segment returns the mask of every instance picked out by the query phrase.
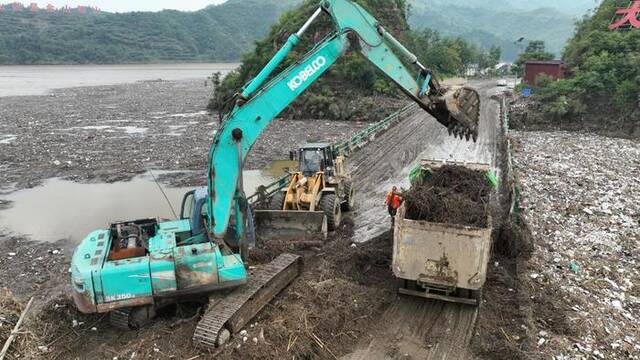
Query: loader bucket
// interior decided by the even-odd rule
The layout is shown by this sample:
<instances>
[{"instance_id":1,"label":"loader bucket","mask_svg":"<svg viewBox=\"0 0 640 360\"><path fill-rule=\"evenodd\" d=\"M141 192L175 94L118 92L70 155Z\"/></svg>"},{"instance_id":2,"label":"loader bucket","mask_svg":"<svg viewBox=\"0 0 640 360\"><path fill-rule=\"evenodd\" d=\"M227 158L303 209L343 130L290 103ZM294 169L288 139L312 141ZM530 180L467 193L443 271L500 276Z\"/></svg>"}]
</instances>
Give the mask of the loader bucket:
<instances>
[{"instance_id":1,"label":"loader bucket","mask_svg":"<svg viewBox=\"0 0 640 360\"><path fill-rule=\"evenodd\" d=\"M254 219L257 241L282 240L298 241L315 239L326 240L328 232L327 218L323 212L259 210L255 212Z\"/></svg>"},{"instance_id":2,"label":"loader bucket","mask_svg":"<svg viewBox=\"0 0 640 360\"><path fill-rule=\"evenodd\" d=\"M465 137L468 141L471 137L476 142L478 135L480 116L480 97L477 91L468 87L463 87L449 90L435 101L435 106L426 110L436 117L437 120L448 128L449 133L461 138Z\"/></svg>"}]
</instances>

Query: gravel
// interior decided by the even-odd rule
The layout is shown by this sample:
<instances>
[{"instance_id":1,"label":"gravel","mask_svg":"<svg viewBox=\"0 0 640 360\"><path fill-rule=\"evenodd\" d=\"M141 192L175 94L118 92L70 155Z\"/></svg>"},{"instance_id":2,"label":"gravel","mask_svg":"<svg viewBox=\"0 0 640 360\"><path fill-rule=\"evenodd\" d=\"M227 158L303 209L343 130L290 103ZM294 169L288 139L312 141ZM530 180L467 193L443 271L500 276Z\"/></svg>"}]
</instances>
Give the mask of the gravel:
<instances>
[{"instance_id":1,"label":"gravel","mask_svg":"<svg viewBox=\"0 0 640 360\"><path fill-rule=\"evenodd\" d=\"M540 352L549 358L563 359L588 358L619 358L640 359L640 228L640 142L574 132L514 132L516 152L514 159L521 182L522 206L536 242L536 250L529 262L529 277L534 288L531 292L534 303L543 302L544 308L534 309L535 322L544 335L538 343ZM550 319L555 311L567 325L562 328ZM553 294L545 300L540 299L550 290Z\"/></svg>"}]
</instances>

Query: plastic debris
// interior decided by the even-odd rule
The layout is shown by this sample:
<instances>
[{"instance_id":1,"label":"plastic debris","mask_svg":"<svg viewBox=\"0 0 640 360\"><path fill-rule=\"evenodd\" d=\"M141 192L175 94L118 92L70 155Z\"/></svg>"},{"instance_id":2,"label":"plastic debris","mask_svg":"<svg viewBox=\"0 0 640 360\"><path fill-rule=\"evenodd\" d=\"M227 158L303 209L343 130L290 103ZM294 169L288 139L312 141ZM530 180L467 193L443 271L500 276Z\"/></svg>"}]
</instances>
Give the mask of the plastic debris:
<instances>
[{"instance_id":1,"label":"plastic debris","mask_svg":"<svg viewBox=\"0 0 640 360\"><path fill-rule=\"evenodd\" d=\"M544 346L546 357L560 359L640 359L640 338L626 336L635 331L640 320L637 307L640 303L637 287L640 282L640 170L640 147L637 141L573 132L511 132L514 142L518 144L513 159L520 182L520 205L534 239L535 249L528 263L527 276L532 279L532 295L554 309L566 309L565 315L570 324L590 324L585 326L576 327L569 343L562 327L556 328L557 324L547 323L537 330L546 332L547 336L539 334L534 341L545 339ZM534 317L546 315L533 313Z\"/></svg>"},{"instance_id":2,"label":"plastic debris","mask_svg":"<svg viewBox=\"0 0 640 360\"><path fill-rule=\"evenodd\" d=\"M580 268L576 262L575 261L571 261L568 265L569 270L576 274L577 274L580 272Z\"/></svg>"}]
</instances>

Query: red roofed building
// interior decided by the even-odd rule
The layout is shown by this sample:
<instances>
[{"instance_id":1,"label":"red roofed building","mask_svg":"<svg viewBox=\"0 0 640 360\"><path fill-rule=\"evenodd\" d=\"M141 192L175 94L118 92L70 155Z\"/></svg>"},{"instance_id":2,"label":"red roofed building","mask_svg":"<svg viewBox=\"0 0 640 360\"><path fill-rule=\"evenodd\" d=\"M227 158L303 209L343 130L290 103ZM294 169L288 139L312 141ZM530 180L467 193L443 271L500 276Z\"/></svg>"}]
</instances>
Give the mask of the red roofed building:
<instances>
[{"instance_id":1,"label":"red roofed building","mask_svg":"<svg viewBox=\"0 0 640 360\"><path fill-rule=\"evenodd\" d=\"M536 84L536 80L540 75L545 74L555 80L561 79L565 77L565 64L561 60L539 61L530 61L525 62L524 67L524 83L535 86Z\"/></svg>"}]
</instances>

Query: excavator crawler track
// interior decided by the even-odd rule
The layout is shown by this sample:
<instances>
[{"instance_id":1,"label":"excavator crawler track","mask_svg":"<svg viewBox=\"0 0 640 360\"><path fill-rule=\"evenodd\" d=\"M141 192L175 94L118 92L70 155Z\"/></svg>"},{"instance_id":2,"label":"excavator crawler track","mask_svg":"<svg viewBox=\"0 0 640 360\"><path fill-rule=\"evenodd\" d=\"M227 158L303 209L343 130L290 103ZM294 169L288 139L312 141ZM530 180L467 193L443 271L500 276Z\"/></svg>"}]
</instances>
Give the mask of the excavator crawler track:
<instances>
[{"instance_id":1,"label":"excavator crawler track","mask_svg":"<svg viewBox=\"0 0 640 360\"><path fill-rule=\"evenodd\" d=\"M129 320L131 312L134 309L130 308L121 308L111 311L109 314L109 321L112 326L121 329L126 330L130 330Z\"/></svg>"},{"instance_id":2,"label":"excavator crawler track","mask_svg":"<svg viewBox=\"0 0 640 360\"><path fill-rule=\"evenodd\" d=\"M245 286L236 289L220 300L210 305L195 329L193 340L194 344L201 348L212 350L223 343L228 335L239 331L268 303L281 291L299 275L302 267L302 257L292 254L282 254L268 264L258 266Z\"/></svg>"}]
</instances>

